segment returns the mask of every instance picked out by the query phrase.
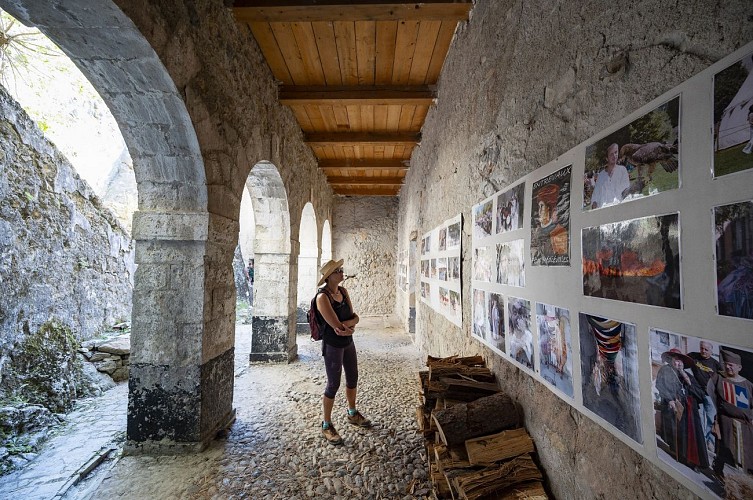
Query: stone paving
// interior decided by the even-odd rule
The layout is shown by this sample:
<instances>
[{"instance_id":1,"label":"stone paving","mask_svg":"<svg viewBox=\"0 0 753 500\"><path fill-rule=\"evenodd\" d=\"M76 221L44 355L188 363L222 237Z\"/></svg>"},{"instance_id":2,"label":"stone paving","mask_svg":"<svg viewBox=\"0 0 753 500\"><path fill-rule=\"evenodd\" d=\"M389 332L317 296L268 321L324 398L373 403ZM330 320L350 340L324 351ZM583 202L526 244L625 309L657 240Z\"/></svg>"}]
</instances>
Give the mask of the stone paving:
<instances>
[{"instance_id":1,"label":"stone paving","mask_svg":"<svg viewBox=\"0 0 753 500\"><path fill-rule=\"evenodd\" d=\"M356 340L359 356L359 409L375 422L372 429L363 429L347 424L345 418L344 380L336 402L332 420L346 442L341 446L328 445L320 435L321 405L324 377L319 343L313 343L304 335L298 337L299 359L288 365L247 365L250 342L250 326L239 325L236 336L236 377L234 402L238 417L225 437L216 440L202 453L193 455L152 457L122 456L100 465L89 480L67 490L63 498L162 498L211 499L245 498L262 499L343 498L419 498L430 495L423 438L416 432L415 412L418 384L415 372L422 367L421 357L400 326L382 318L365 318L357 329ZM59 478L61 487L70 479L70 472L57 470L46 449L35 462L38 471L46 470L48 475L27 476L26 488L44 484L51 478ZM0 486L0 498L50 498L61 489L51 488L42 491L11 489L4 477ZM99 399L119 399L122 412L121 426L103 446L115 441L125 428L125 396L113 392L126 390L124 384ZM72 417L69 421L80 419L90 434L103 435L93 417ZM20 475L31 473L32 465Z\"/></svg>"}]
</instances>

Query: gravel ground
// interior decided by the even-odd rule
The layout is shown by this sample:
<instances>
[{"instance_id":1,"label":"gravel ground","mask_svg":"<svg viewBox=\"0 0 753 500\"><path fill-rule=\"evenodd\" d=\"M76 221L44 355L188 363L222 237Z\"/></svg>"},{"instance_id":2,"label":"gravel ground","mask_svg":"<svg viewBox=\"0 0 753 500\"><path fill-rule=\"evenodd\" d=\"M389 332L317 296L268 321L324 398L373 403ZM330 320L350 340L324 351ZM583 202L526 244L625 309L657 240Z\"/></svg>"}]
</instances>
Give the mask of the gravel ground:
<instances>
[{"instance_id":1,"label":"gravel ground","mask_svg":"<svg viewBox=\"0 0 753 500\"><path fill-rule=\"evenodd\" d=\"M93 498L250 498L257 499L348 498L419 498L430 495L423 438L418 434L415 416L418 387L416 372L422 365L420 353L415 349L401 327L380 318L366 318L359 324L355 339L359 355L359 409L375 423L371 430L348 425L345 417L344 378L335 405L332 421L344 439L344 445L336 446L326 443L320 434L321 398L325 380L320 343L311 343L307 336L298 336L299 359L288 365L254 365L237 371L234 400L237 417L226 437L213 442L205 452L196 455L155 457L127 456L119 459L94 493ZM236 348L242 356L251 332L240 325Z\"/></svg>"}]
</instances>

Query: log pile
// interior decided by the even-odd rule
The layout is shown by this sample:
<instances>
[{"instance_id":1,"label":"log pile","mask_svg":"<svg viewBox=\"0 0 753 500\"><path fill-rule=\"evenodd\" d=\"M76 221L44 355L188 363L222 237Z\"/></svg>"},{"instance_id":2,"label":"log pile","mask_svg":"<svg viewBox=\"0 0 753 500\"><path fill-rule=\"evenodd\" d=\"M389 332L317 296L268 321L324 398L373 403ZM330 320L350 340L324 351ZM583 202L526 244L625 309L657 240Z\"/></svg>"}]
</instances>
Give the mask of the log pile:
<instances>
[{"instance_id":1,"label":"log pile","mask_svg":"<svg viewBox=\"0 0 753 500\"><path fill-rule=\"evenodd\" d=\"M543 487L543 475L533 459L534 447L533 441L521 424L518 408L512 400L500 390L490 369L486 367L481 356L437 358L429 356L427 362L428 370L419 371L420 391L420 404L416 411L419 428L425 437L434 492L437 499L482 499L539 500L548 498Z\"/></svg>"}]
</instances>

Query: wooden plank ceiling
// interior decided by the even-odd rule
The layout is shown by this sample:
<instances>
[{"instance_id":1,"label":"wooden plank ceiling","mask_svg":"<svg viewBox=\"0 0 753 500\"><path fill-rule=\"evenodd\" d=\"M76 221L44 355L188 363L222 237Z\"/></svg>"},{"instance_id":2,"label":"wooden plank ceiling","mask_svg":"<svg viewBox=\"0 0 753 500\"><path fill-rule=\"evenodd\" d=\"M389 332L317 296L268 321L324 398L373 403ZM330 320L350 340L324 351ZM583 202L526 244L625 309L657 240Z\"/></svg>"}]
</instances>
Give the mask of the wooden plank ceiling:
<instances>
[{"instance_id":1,"label":"wooden plank ceiling","mask_svg":"<svg viewBox=\"0 0 753 500\"><path fill-rule=\"evenodd\" d=\"M420 142L420 132L430 105L436 97L435 86L458 22L467 19L472 0L438 0L422 2L399 2L323 0L271 1L235 0L233 10L237 21L250 27L276 79L280 82L279 100L292 109L310 146L335 193L346 195L372 195L395 196L400 189L413 148Z\"/></svg>"}]
</instances>

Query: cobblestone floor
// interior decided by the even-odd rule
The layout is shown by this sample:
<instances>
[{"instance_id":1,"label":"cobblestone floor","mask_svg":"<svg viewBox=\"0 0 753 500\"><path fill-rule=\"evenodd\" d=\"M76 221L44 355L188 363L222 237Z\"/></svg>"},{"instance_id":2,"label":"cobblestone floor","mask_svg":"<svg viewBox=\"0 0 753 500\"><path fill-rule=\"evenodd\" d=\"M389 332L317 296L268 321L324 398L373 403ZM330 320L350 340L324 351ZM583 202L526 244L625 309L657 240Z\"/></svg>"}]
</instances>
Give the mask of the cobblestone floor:
<instances>
[{"instance_id":1,"label":"cobblestone floor","mask_svg":"<svg viewBox=\"0 0 753 500\"><path fill-rule=\"evenodd\" d=\"M29 481L12 489L4 480L0 486L0 498L52 498L56 493L65 498L182 498L191 499L218 498L288 499L305 498L417 498L430 494L422 437L416 433L415 410L418 386L415 372L422 366L421 357L401 328L381 318L366 318L358 327L356 341L359 354L359 409L374 421L374 428L362 429L346 424L344 391L338 394L333 421L346 442L341 447L326 444L320 434L320 409L324 378L319 343L311 343L306 336L298 336L299 359L290 365L247 365L251 327L239 325L236 337L236 379L234 401L237 418L226 437L215 441L203 453L185 456L139 457L113 455L114 459L106 460L84 481L71 487L70 478L81 466L62 467L53 455L74 444L75 434L66 434L60 443L53 442L30 467L19 474ZM99 431L98 410L70 417L93 435L102 435L100 450L121 441L125 425L125 401L127 389L122 385L106 394L96 406L109 403L123 412L114 429ZM91 452L77 451L78 462L86 463ZM42 492L33 488L52 484Z\"/></svg>"}]
</instances>

